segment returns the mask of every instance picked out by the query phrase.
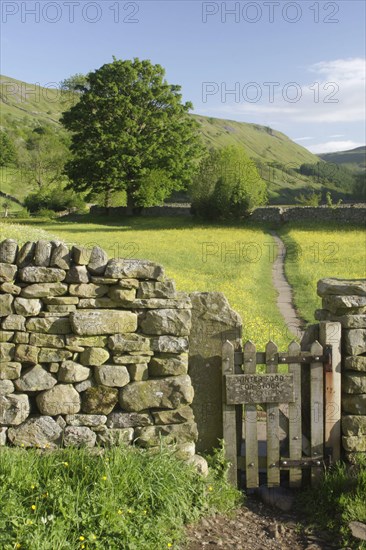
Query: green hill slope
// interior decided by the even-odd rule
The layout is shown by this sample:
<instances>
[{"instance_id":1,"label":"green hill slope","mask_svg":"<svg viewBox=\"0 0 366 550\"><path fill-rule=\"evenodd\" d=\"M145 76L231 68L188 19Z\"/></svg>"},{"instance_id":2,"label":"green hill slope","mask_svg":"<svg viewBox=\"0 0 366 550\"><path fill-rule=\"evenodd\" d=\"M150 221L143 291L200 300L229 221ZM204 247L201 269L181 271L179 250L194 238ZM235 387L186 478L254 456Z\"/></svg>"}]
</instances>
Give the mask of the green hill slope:
<instances>
[{"instance_id":1,"label":"green hill slope","mask_svg":"<svg viewBox=\"0 0 366 550\"><path fill-rule=\"evenodd\" d=\"M338 165L342 165L343 167L347 168L354 173L362 173L366 172L366 146L362 146L357 148L350 150L324 154L319 155L319 157L327 162L334 163Z\"/></svg>"},{"instance_id":2,"label":"green hill slope","mask_svg":"<svg viewBox=\"0 0 366 550\"><path fill-rule=\"evenodd\" d=\"M321 191L331 190L335 198L343 194L332 185L326 187L313 178L298 173L297 169L304 163L313 164L319 162L319 158L291 140L285 135L268 127L252 124L196 115L191 115L200 123L203 139L207 146L218 147L228 145L242 145L256 164L263 179L267 181L271 203L284 204L293 203L296 196L311 188ZM36 126L47 125L61 134L66 131L60 125L59 120L62 112L70 107L77 99L77 94L62 92L54 87L46 88L16 80L6 76L0 76L1 125L20 146ZM22 178L11 172L2 169L0 184L2 191L21 199L30 191L22 184Z\"/></svg>"}]
</instances>

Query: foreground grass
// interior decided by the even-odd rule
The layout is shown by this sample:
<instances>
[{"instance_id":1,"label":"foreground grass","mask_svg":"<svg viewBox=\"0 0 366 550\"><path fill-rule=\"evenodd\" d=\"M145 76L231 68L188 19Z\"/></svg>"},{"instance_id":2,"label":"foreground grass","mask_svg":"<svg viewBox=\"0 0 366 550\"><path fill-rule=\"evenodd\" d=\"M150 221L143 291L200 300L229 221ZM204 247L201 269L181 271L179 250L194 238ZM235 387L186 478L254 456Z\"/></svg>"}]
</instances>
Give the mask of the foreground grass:
<instances>
[{"instance_id":1,"label":"foreground grass","mask_svg":"<svg viewBox=\"0 0 366 550\"><path fill-rule=\"evenodd\" d=\"M293 337L288 331L276 305L276 293L272 285L271 272L273 260L273 240L264 227L247 227L231 225L198 224L190 219L173 217L155 218L112 219L99 217L89 218L84 216L78 222L66 221L58 221L38 224L17 225L15 233L12 225L3 224L2 235L16 238L20 241L29 240L32 230L40 228L70 244L77 243L90 247L98 245L105 249L110 257L143 258L158 262L165 267L167 275L175 280L178 290L190 292L197 291L218 291L224 293L233 309L241 315L244 323L244 339L252 339L260 350L271 338L284 350Z\"/></svg>"},{"instance_id":2,"label":"foreground grass","mask_svg":"<svg viewBox=\"0 0 366 550\"><path fill-rule=\"evenodd\" d=\"M307 516L307 520L318 527L331 531L337 539L341 538L345 546L361 550L366 550L366 543L352 537L348 524L351 520L366 523L366 459L359 458L357 465L351 467L340 462L327 472L320 486L308 490L302 494L299 503L299 511Z\"/></svg>"},{"instance_id":3,"label":"foreground grass","mask_svg":"<svg viewBox=\"0 0 366 550\"><path fill-rule=\"evenodd\" d=\"M286 245L288 251L285 263L286 276L294 290L294 298L295 304L302 317L309 322L314 322L314 311L321 307L321 300L316 293L316 286L319 279L327 277L354 279L366 277L366 233L364 229L356 227L323 226L306 224L282 229L278 232Z\"/></svg>"},{"instance_id":4,"label":"foreground grass","mask_svg":"<svg viewBox=\"0 0 366 550\"><path fill-rule=\"evenodd\" d=\"M201 516L218 512L231 512L241 501L240 493L227 484L222 449L212 458L209 476L203 479L192 467L178 460L166 449L155 455L136 449L113 448L97 456L83 449L65 449L42 454L36 450L5 448L0 451L0 546L2 550L8 550L16 548L44 550L88 549L159 550L178 547L183 538L183 528L186 523L198 520Z\"/></svg>"}]
</instances>

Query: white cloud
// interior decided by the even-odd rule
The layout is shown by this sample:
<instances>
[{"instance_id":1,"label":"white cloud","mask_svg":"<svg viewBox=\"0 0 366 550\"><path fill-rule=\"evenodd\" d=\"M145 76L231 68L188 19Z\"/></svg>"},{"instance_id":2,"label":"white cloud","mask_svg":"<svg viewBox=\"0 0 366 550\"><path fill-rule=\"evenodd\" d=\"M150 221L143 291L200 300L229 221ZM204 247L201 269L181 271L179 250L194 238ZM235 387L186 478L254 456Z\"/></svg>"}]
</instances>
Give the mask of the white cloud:
<instances>
[{"instance_id":1,"label":"white cloud","mask_svg":"<svg viewBox=\"0 0 366 550\"><path fill-rule=\"evenodd\" d=\"M348 150L356 148L364 145L363 143L355 142L351 140L347 140L343 141L330 141L323 143L315 144L306 147L313 153L318 154L335 152Z\"/></svg>"},{"instance_id":2,"label":"white cloud","mask_svg":"<svg viewBox=\"0 0 366 550\"><path fill-rule=\"evenodd\" d=\"M335 139L339 138L344 137L344 134L336 134L328 136L330 138Z\"/></svg>"},{"instance_id":3,"label":"white cloud","mask_svg":"<svg viewBox=\"0 0 366 550\"><path fill-rule=\"evenodd\" d=\"M314 137L301 137L297 138L293 138L293 141L305 141L314 139Z\"/></svg>"},{"instance_id":4,"label":"white cloud","mask_svg":"<svg viewBox=\"0 0 366 550\"><path fill-rule=\"evenodd\" d=\"M245 99L242 92L246 90L246 83L242 82L240 102L232 102L233 95L228 96L228 103L217 104L208 110L213 114L218 114L222 116L255 116L260 124L258 116L274 114L286 117L288 122L315 123L320 124L324 123L363 122L366 118L365 99L366 95L365 82L365 66L366 60L362 58L353 58L319 62L308 67L308 72L316 77L312 79L308 78L306 83L294 83L294 87L285 82L274 88L275 92L270 102L268 86L258 83L262 93L260 101L254 103ZM219 96L218 92L208 98L208 102L217 100ZM227 83L227 88L232 89L231 83ZM296 102L288 101L297 98Z\"/></svg>"}]
</instances>

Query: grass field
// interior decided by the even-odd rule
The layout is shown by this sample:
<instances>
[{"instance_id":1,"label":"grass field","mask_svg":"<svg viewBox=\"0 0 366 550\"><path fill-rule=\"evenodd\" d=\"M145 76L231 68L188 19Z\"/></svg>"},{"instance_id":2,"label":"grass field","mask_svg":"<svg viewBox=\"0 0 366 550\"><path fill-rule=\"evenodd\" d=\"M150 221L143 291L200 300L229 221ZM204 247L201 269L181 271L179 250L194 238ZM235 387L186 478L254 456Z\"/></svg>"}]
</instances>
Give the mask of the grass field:
<instances>
[{"instance_id":1,"label":"grass field","mask_svg":"<svg viewBox=\"0 0 366 550\"><path fill-rule=\"evenodd\" d=\"M109 257L144 258L160 263L165 267L167 275L175 280L179 291L219 291L225 294L232 308L240 314L244 323L244 339L251 339L261 348L271 338L284 350L293 337L288 331L276 305L276 293L272 285L271 272L273 257L273 241L266 228L257 226L198 225L191 220L183 218L138 218L119 221L101 217L90 220L85 216L78 221L29 222L27 226L16 224L2 224L1 238L12 236L20 242L31 239L58 237L69 244L78 243L91 247L97 244L105 249ZM316 293L317 280L324 277L353 278L364 278L366 263L366 233L360 228L318 227L303 225L278 230L288 248L286 260L286 275L294 290L295 304L301 316L308 322L314 322L314 312L322 304Z\"/></svg>"},{"instance_id":2,"label":"grass field","mask_svg":"<svg viewBox=\"0 0 366 550\"><path fill-rule=\"evenodd\" d=\"M264 229L233 226L197 225L188 219L158 218L153 219L142 218L116 223L107 222L102 218L99 223L51 222L31 226L31 231L46 230L50 235L55 235L70 244L80 243L90 247L98 245L105 249L110 257L128 257L145 258L160 263L165 267L167 275L175 280L179 291L221 291L226 295L230 304L243 318L245 330L244 338L253 340L259 346L264 346L269 339L274 339L279 346L287 346L292 337L288 333L283 320L276 307L276 293L272 286L271 277L272 260L269 253L273 250L273 239ZM29 229L18 225L9 225L5 224L2 231L4 236L12 236L20 241L30 239Z\"/></svg>"},{"instance_id":3,"label":"grass field","mask_svg":"<svg viewBox=\"0 0 366 550\"><path fill-rule=\"evenodd\" d=\"M341 228L333 226L314 226L304 225L285 229L278 232L285 242L288 252L285 268L287 277L294 290L295 305L304 319L309 322L314 322L314 310L321 307L321 300L316 294L316 285L318 280L325 277L331 277L351 279L366 278L366 232L360 228L348 227Z\"/></svg>"}]
</instances>

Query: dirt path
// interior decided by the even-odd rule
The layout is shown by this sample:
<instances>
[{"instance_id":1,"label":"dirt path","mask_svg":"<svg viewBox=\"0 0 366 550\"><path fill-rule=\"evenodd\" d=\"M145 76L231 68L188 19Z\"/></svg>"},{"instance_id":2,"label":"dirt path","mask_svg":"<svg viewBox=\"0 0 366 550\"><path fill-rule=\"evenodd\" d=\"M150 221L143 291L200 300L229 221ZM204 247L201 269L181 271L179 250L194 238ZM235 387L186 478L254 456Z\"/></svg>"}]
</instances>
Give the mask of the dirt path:
<instances>
[{"instance_id":1,"label":"dirt path","mask_svg":"<svg viewBox=\"0 0 366 550\"><path fill-rule=\"evenodd\" d=\"M293 291L286 278L284 267L284 263L286 255L286 248L284 243L277 233L270 231L270 233L274 240L277 246L278 252L272 268L272 278L273 284L278 294L277 301L277 306L285 321L289 331L289 333L300 338L302 337L304 326L304 322L299 316L295 309L293 301Z\"/></svg>"},{"instance_id":2,"label":"dirt path","mask_svg":"<svg viewBox=\"0 0 366 550\"><path fill-rule=\"evenodd\" d=\"M189 526L187 530L188 543L183 550L219 549L224 550L333 550L341 548L328 533L320 532L313 532L303 526L303 518L298 517L291 513L284 513L266 506L252 496L247 499L245 506L241 507L233 518L219 515L204 519L196 526Z\"/></svg>"}]
</instances>

